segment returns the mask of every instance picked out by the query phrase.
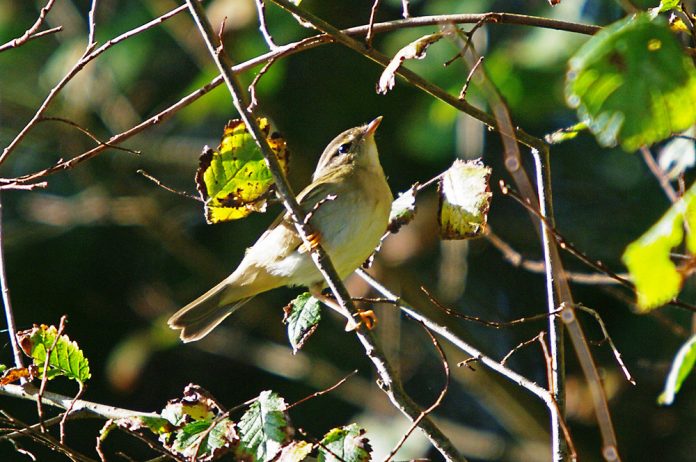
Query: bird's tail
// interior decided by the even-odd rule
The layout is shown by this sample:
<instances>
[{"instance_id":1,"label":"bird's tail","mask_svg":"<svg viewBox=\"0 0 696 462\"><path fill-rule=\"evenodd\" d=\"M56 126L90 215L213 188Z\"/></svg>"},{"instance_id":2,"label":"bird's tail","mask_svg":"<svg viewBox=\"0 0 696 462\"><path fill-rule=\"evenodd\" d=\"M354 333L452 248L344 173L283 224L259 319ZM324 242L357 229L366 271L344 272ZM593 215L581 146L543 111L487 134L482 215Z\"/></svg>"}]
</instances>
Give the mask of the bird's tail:
<instances>
[{"instance_id":1,"label":"bird's tail","mask_svg":"<svg viewBox=\"0 0 696 462\"><path fill-rule=\"evenodd\" d=\"M229 278L222 281L210 290L175 313L168 321L168 325L173 329L181 329L180 337L183 342L190 342L198 340L205 336L231 314L241 307L252 298L255 293L249 293L249 287L242 287L230 282Z\"/></svg>"}]
</instances>

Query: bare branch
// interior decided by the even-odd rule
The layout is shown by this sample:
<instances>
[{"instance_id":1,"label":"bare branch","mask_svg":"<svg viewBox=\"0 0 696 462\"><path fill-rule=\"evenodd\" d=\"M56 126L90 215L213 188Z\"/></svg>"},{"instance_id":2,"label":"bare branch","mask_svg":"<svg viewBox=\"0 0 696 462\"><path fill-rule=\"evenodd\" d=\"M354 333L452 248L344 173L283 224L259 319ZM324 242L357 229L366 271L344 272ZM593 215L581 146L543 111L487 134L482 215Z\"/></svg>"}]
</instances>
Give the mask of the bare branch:
<instances>
[{"instance_id":1,"label":"bare branch","mask_svg":"<svg viewBox=\"0 0 696 462\"><path fill-rule=\"evenodd\" d=\"M57 27L40 32L37 31L43 24L48 13L55 3L55 0L48 0L45 6L40 11L39 16L33 25L25 31L23 35L8 42L0 46L0 53L8 49L18 47L31 40L42 36L62 30L62 27Z\"/></svg>"},{"instance_id":2,"label":"bare branch","mask_svg":"<svg viewBox=\"0 0 696 462\"><path fill-rule=\"evenodd\" d=\"M374 37L374 25L377 11L378 11L381 0L374 0L372 7L371 7L367 33L365 38L366 46L370 49L372 46L372 41Z\"/></svg>"},{"instance_id":3,"label":"bare branch","mask_svg":"<svg viewBox=\"0 0 696 462\"><path fill-rule=\"evenodd\" d=\"M2 298L8 331L9 338L13 353L15 367L20 369L24 368L23 355L18 343L16 335L17 332L10 297L10 292L6 272L4 252L4 236L2 210L2 204L0 200L0 288L2 292Z\"/></svg>"},{"instance_id":4,"label":"bare branch","mask_svg":"<svg viewBox=\"0 0 696 462\"><path fill-rule=\"evenodd\" d=\"M264 0L255 0L259 21L259 29L270 50L272 51L278 48L273 39L268 29L266 21Z\"/></svg>"}]
</instances>

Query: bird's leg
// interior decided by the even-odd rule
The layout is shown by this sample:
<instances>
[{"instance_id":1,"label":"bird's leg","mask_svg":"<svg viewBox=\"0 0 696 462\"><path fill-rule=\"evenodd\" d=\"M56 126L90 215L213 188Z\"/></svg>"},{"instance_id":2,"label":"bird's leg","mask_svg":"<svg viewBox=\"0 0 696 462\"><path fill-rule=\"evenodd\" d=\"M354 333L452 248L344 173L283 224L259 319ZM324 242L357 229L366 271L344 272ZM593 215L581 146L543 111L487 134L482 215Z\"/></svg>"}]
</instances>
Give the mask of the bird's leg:
<instances>
[{"instance_id":1,"label":"bird's leg","mask_svg":"<svg viewBox=\"0 0 696 462\"><path fill-rule=\"evenodd\" d=\"M363 323L370 331L377 325L377 318L373 310L366 310L364 311L359 309L355 316L358 316L361 320L357 323L351 318L347 323L345 329L346 332L357 330ZM310 288L311 295L343 316L345 311L336 301L335 299L322 293L320 289L314 289Z\"/></svg>"}]
</instances>

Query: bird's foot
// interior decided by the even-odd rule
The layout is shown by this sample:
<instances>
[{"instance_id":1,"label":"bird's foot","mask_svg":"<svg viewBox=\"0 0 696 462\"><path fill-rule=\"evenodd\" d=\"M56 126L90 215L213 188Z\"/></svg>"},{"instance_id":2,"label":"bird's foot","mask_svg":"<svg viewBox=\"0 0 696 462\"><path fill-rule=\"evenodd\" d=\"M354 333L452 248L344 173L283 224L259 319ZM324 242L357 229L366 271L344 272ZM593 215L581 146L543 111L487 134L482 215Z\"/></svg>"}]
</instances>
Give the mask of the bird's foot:
<instances>
[{"instance_id":1,"label":"bird's foot","mask_svg":"<svg viewBox=\"0 0 696 462\"><path fill-rule=\"evenodd\" d=\"M347 323L345 330L348 331L353 331L359 329L363 325L369 330L373 330L376 326L378 321L377 317L373 310L359 310L354 316L360 318L359 322L352 321L352 320Z\"/></svg>"}]
</instances>

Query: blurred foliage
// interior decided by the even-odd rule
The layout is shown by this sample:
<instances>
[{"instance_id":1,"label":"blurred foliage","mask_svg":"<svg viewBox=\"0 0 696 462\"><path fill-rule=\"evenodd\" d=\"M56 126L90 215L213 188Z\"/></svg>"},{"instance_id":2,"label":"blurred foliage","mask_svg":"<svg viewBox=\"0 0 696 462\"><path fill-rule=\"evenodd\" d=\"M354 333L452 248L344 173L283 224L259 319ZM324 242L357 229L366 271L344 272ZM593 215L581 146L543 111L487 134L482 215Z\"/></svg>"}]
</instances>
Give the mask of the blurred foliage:
<instances>
[{"instance_id":1,"label":"blurred foliage","mask_svg":"<svg viewBox=\"0 0 696 462\"><path fill-rule=\"evenodd\" d=\"M199 203L160 189L135 172L142 168L176 190L193 192L197 160L203 145L215 145L226 122L236 116L227 90L220 86L172 117L122 144L143 154L109 150L71 170L50 176L46 190L2 192L7 274L18 328L27 329L34 323L54 324L67 313L70 333L90 360L92 378L84 399L146 411L157 410L191 381L200 384L230 408L272 388L291 403L335 383L356 368L360 372L334 392L306 402L293 411L294 425L318 440L327 429L355 421L365 429L380 459L409 427L374 383L374 375L361 347L331 312L297 356L292 354L282 322L283 308L300 290L281 289L262 295L200 343L182 345L164 319L235 269L245 250L281 210L279 206L236 222L207 226ZM457 158L481 157L492 169L493 198L488 220L492 229L527 259L541 260L538 238L525 210L497 190L498 180L511 181L503 166L499 136L401 81L388 95L376 95L375 85L382 70L363 57L336 45L326 45L277 61L256 87L261 109L285 137L292 154L289 179L297 191L307 183L323 147L338 132L383 114L378 140L382 162L395 194L444 171ZM427 286L440 301L463 313L493 320L509 320L545 311L544 277L511 266L487 241L440 243L436 237L437 197L432 191L419 194L415 220L385 242L371 272L424 312L498 358L545 327L542 321L499 331L445 317L418 289ZM655 404L675 353L688 337L691 316L672 307L644 317L633 314L633 295L614 287L573 285L576 300L598 311L637 381L636 388L624 382L607 346L593 348L604 378L624 460L695 460L696 390L693 377L687 378L672 407L662 408ZM185 13L113 47L79 73L48 109L47 115L69 118L104 140L144 120L213 79L215 68L190 18ZM552 148L555 211L560 232L587 254L622 272L622 251L662 216L669 205L657 182L639 156L600 147L589 133ZM580 34L492 23L475 34L474 45L486 58L483 65L509 105L513 121L537 137L577 123L574 111L565 105L563 90L567 61L588 38ZM516 386L475 365L475 371L454 367L448 397L436 413L444 430L471 460L547 460L548 418L545 407ZM87 1L56 1L45 27L63 26L64 30L0 54L0 147L8 144L85 47ZM427 335L388 306L373 306L380 320L375 334L398 364L407 389L420 404L431 404L443 386L442 364ZM599 25L611 24L625 15L617 2L564 2L552 9L546 2L410 0L412 15L510 11ZM95 143L72 127L55 121L39 123L1 167L1 177L12 177L43 168L86 151ZM266 52L252 0L213 0L205 3L214 26L227 16L224 40L229 55L238 63ZM181 4L172 0L116 0L98 2L96 39L102 43ZM568 352L568 421L583 461L600 460L597 431L582 373ZM443 67L458 51L451 41L442 40L431 47L425 59L405 65L456 95L469 72L460 60ZM304 0L302 6L338 26L366 24L372 1L330 2ZM0 44L19 36L34 21L43 2L0 0ZM268 4L268 23L277 44L297 40L311 33L274 5ZM67 444L95 458L94 441L102 422L78 421L67 423ZM516 352L508 364L542 385L547 378L539 350L531 346ZM390 56L418 37L438 31L436 27L399 30L376 37L374 46ZM151 450L132 438L114 434L104 445L108 455L120 450L140 461L152 456ZM35 405L2 396L0 408L25 421L36 421ZM396 460L438 455L415 434ZM377 20L401 18L401 1L383 0ZM361 280L349 279L348 290L357 297L370 295ZM593 319L581 318L590 340L602 337ZM16 460L14 448L7 442L0 443L0 460ZM693 281L687 280L681 296L689 302L696 298ZM56 381L50 389L72 395L70 385ZM486 107L474 85L467 100ZM452 365L466 358L458 351L446 350ZM11 349L5 342L0 363L11 364ZM40 460L53 460L56 455L31 447ZM588 270L566 254L569 269ZM261 66L240 76L249 85ZM658 6L650 2L633 2L640 7ZM693 172L686 171L686 185L693 181Z\"/></svg>"}]
</instances>

